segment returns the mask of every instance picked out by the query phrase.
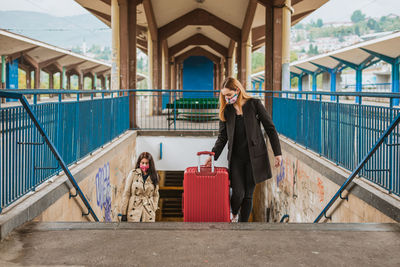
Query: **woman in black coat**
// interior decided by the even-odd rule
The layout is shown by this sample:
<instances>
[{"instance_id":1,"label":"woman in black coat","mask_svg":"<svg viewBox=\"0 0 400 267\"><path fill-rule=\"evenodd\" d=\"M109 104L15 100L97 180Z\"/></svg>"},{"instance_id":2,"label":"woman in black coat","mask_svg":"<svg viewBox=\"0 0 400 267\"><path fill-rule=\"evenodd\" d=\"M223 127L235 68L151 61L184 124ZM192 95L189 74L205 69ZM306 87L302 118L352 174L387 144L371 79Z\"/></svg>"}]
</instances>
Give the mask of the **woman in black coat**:
<instances>
[{"instance_id":1,"label":"woman in black coat","mask_svg":"<svg viewBox=\"0 0 400 267\"><path fill-rule=\"evenodd\" d=\"M231 201L232 217L232 222L247 222L251 213L253 194L256 184L264 181L272 177L267 148L260 126L260 121L263 126L269 138L275 157L275 167L279 167L282 160L279 138L271 118L259 99L256 99L247 94L244 88L238 80L229 76L223 83L219 99L219 116L220 120L218 137L212 150L215 154L215 160L217 160L228 141L228 155L229 169L232 191ZM211 158L207 158L206 165L210 165ZM240 217L238 215L240 209Z\"/></svg>"}]
</instances>

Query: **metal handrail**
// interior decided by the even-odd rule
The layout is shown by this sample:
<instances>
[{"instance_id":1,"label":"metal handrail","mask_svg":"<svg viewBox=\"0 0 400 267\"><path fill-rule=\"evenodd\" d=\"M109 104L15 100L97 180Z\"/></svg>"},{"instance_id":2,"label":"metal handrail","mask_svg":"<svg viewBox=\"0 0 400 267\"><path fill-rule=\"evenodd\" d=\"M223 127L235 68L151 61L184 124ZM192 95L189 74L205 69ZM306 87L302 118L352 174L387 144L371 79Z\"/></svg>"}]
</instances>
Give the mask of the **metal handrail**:
<instances>
[{"instance_id":1,"label":"metal handrail","mask_svg":"<svg viewBox=\"0 0 400 267\"><path fill-rule=\"evenodd\" d=\"M272 91L268 90L266 91L254 91L257 92L268 93L281 95L282 94L293 94L300 95L304 94L306 95L337 96L351 96L372 97L393 98L398 98L400 97L400 93L398 92L390 92L386 93L378 92L332 92L310 91L292 91L288 90L280 91Z\"/></svg>"},{"instance_id":2,"label":"metal handrail","mask_svg":"<svg viewBox=\"0 0 400 267\"><path fill-rule=\"evenodd\" d=\"M4 98L15 99L19 100L23 106L25 110L35 125L37 129L44 139L44 140L53 154L75 189L77 194L79 195L87 209L88 209L88 213L83 214L86 215L91 214L94 220L97 222L99 221L97 217L90 204L81 190L79 186L56 148L52 142L48 137L47 133L38 120L32 109L30 107L28 102L22 93L12 92L6 92L2 89L0 92L0 98Z\"/></svg>"},{"instance_id":3,"label":"metal handrail","mask_svg":"<svg viewBox=\"0 0 400 267\"><path fill-rule=\"evenodd\" d=\"M193 90L171 89L132 89L110 90L72 90L50 89L17 89L3 89L0 91L4 92L17 93L27 95L52 94L78 94L113 93L145 92L210 92L219 92L219 90ZM394 98L400 98L400 92L389 92L385 93L379 92L332 92L310 91L298 91L284 90L280 91L262 90L247 90L247 92L254 93L267 93L281 95L281 94L310 95L340 96L352 96L371 97Z\"/></svg>"},{"instance_id":4,"label":"metal handrail","mask_svg":"<svg viewBox=\"0 0 400 267\"><path fill-rule=\"evenodd\" d=\"M400 122L400 112L395 119L394 119L386 130L381 136L376 143L367 154L364 158L358 165L354 171L351 174L340 188L321 212L314 221L314 223L318 223L322 217L331 218L326 216L328 210L334 203L339 197L343 200L342 194L343 192L346 188L358 174L365 165L367 162L374 154L380 146L384 143L386 139Z\"/></svg>"}]
</instances>

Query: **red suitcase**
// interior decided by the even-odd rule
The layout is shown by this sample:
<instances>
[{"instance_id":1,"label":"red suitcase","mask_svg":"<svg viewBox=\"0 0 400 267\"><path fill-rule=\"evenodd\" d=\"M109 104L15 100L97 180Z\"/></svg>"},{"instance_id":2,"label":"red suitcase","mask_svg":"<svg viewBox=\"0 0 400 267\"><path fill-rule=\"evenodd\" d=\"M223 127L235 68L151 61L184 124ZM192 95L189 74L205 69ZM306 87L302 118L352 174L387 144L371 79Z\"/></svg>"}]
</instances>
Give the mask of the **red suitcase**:
<instances>
[{"instance_id":1,"label":"red suitcase","mask_svg":"<svg viewBox=\"0 0 400 267\"><path fill-rule=\"evenodd\" d=\"M212 167L200 166L200 155L206 154L214 156L214 152L203 151L196 154L199 156L199 162L197 167L190 167L185 170L183 185L183 208L184 222L230 222L229 182L228 170L226 168L218 167L214 167L214 160L212 156Z\"/></svg>"}]
</instances>

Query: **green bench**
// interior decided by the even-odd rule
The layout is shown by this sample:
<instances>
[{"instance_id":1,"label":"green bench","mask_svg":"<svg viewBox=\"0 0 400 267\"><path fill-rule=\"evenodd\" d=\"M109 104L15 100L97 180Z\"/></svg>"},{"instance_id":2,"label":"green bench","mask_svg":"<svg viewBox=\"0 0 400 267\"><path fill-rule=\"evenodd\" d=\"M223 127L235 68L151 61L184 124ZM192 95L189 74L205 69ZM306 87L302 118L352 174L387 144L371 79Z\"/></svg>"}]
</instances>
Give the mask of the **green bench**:
<instances>
[{"instance_id":1,"label":"green bench","mask_svg":"<svg viewBox=\"0 0 400 267\"><path fill-rule=\"evenodd\" d=\"M169 127L175 120L185 120L195 122L205 122L214 120L218 120L218 108L219 102L218 98L181 98L176 100L172 103L167 103L166 107L168 111L168 115Z\"/></svg>"}]
</instances>

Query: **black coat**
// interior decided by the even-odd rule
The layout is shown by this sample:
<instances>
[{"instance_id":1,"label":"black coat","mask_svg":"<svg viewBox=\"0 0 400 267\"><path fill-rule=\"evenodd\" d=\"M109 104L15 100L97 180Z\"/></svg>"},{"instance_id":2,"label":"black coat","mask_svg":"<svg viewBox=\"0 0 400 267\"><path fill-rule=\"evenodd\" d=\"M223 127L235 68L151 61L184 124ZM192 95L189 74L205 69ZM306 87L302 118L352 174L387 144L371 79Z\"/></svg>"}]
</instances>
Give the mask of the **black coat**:
<instances>
[{"instance_id":1,"label":"black coat","mask_svg":"<svg viewBox=\"0 0 400 267\"><path fill-rule=\"evenodd\" d=\"M249 154L255 182L258 183L262 182L272 177L271 167L269 161L267 148L261 129L260 122L261 122L268 136L275 156L281 155L281 149L278 135L270 115L269 115L259 99L251 98L246 101L242 108L245 127L249 151ZM219 126L219 132L218 137L212 151L215 152L215 160L217 160L227 142L228 142L228 160L230 163L235 129L235 119L236 111L233 105L227 105L224 113L226 121L220 121Z\"/></svg>"}]
</instances>

